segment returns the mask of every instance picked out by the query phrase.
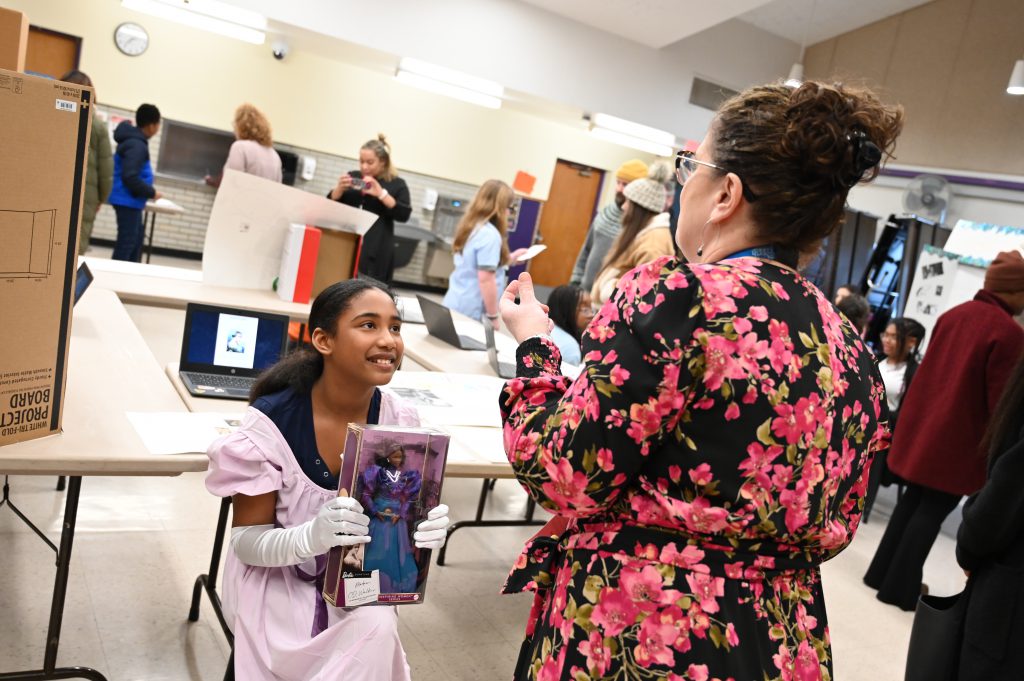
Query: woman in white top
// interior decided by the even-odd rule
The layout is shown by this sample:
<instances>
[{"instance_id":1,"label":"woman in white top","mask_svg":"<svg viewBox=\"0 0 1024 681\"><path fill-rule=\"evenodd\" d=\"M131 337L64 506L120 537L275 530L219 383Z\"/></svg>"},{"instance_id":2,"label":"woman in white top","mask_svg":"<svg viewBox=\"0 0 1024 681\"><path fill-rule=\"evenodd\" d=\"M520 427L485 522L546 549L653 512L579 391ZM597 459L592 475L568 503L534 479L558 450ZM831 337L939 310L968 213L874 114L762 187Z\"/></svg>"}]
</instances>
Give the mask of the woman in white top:
<instances>
[{"instance_id":1,"label":"woman in white top","mask_svg":"<svg viewBox=\"0 0 1024 681\"><path fill-rule=\"evenodd\" d=\"M271 126L264 114L251 104L245 102L236 109L233 126L236 140L231 146L224 169L232 169L261 177L276 182L282 182L282 165L281 158L272 146ZM209 186L219 187L224 172L216 177L206 176L205 181Z\"/></svg>"},{"instance_id":2,"label":"woman in white top","mask_svg":"<svg viewBox=\"0 0 1024 681\"><path fill-rule=\"evenodd\" d=\"M925 336L925 328L913 318L892 318L881 337L884 358L880 358L879 369L885 386L890 416L891 427L895 429L896 419L903 398L921 359L918 350Z\"/></svg>"},{"instance_id":3,"label":"woman in white top","mask_svg":"<svg viewBox=\"0 0 1024 681\"><path fill-rule=\"evenodd\" d=\"M508 216L514 196L513 190L504 182L492 179L485 182L480 188L456 228L453 245L455 268L449 278L449 286L442 303L447 307L475 319L486 317L495 329L499 329L498 314L498 294L505 288L506 269L525 249L509 253L507 237Z\"/></svg>"},{"instance_id":4,"label":"woman in white top","mask_svg":"<svg viewBox=\"0 0 1024 681\"><path fill-rule=\"evenodd\" d=\"M925 328L916 320L904 317L891 319L881 336L883 356L879 358L879 370L885 387L887 403L890 413L890 429L895 432L902 400L908 389L920 361L919 348L925 337ZM864 522L868 522L879 487L901 482L887 467L887 451L883 450L877 453L869 475L868 491L865 498ZM847 296L843 303L848 302L854 296Z\"/></svg>"}]
</instances>

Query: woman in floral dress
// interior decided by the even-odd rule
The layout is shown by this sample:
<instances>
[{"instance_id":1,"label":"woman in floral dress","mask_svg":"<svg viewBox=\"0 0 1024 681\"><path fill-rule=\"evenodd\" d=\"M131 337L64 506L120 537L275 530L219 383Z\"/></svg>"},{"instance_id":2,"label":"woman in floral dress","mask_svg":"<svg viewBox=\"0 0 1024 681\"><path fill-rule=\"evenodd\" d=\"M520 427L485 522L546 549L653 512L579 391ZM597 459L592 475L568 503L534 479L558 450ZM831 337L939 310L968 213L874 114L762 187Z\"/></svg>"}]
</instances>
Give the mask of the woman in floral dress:
<instances>
[{"instance_id":1,"label":"woman in floral dress","mask_svg":"<svg viewBox=\"0 0 1024 681\"><path fill-rule=\"evenodd\" d=\"M505 591L537 591L515 678L542 681L557 679L792 680L831 679L831 652L818 565L847 547L859 523L872 456L887 445L885 393L872 357L857 333L815 286L800 276L795 268L837 226L850 187L873 178L901 128L902 113L865 90L808 82L795 89L779 85L756 87L723 104L699 149L676 158L682 190L676 241L689 262L664 257L628 272L583 336L584 371L574 383L559 374L559 350L547 335L550 324L526 274L507 288L500 305L506 324L519 341L517 378L508 382L501 396L507 453L520 482L541 505L554 512L564 532L532 539L511 573Z\"/></svg>"}]
</instances>

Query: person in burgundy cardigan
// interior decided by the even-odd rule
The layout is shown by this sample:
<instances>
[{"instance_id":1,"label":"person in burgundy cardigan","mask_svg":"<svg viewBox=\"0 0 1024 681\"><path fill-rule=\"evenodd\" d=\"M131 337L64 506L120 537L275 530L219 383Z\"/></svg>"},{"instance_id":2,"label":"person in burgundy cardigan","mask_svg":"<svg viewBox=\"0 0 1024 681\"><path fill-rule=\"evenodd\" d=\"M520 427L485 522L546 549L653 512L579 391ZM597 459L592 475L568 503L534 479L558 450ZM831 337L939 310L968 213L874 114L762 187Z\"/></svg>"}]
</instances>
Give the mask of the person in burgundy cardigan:
<instances>
[{"instance_id":1,"label":"person in burgundy cardigan","mask_svg":"<svg viewBox=\"0 0 1024 681\"><path fill-rule=\"evenodd\" d=\"M1012 317L1024 311L1024 258L1019 251L999 253L986 272L984 288L972 300L951 308L937 320L930 346L901 407L900 422L887 460L890 470L909 484L898 502L863 582L878 591L877 599L913 611L922 590L923 565L945 519L963 497L979 490L986 480L986 454L979 444L1013 367L1024 354L1024 329Z\"/></svg>"}]
</instances>

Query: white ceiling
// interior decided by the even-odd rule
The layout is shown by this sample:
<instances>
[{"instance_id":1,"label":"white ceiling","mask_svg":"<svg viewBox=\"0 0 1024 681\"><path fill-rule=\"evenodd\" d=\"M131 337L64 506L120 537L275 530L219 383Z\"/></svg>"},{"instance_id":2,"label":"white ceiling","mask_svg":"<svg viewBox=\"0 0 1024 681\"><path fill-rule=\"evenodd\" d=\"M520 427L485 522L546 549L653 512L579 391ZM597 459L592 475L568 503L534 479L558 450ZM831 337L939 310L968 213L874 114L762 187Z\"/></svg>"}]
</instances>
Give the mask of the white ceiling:
<instances>
[{"instance_id":1,"label":"white ceiling","mask_svg":"<svg viewBox=\"0 0 1024 681\"><path fill-rule=\"evenodd\" d=\"M705 30L767 3L770 0L702 0L698 1L670 0L521 0L539 8L653 48L658 49Z\"/></svg>"},{"instance_id":2,"label":"white ceiling","mask_svg":"<svg viewBox=\"0 0 1024 681\"><path fill-rule=\"evenodd\" d=\"M931 1L930 0L718 0L714 2L673 0L520 0L542 9L653 48L659 49L734 18L739 19L798 44L812 44L861 27Z\"/></svg>"}]
</instances>

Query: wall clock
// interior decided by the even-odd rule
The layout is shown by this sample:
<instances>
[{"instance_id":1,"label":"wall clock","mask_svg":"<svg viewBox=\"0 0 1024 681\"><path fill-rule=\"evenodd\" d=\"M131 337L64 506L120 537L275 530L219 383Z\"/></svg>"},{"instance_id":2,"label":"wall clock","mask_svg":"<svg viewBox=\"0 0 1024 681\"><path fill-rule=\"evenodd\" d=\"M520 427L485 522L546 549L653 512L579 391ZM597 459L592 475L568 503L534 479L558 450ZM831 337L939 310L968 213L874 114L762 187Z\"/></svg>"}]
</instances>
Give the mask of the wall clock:
<instances>
[{"instance_id":1,"label":"wall clock","mask_svg":"<svg viewBox=\"0 0 1024 681\"><path fill-rule=\"evenodd\" d=\"M115 30L114 37L115 44L122 53L129 56L139 56L147 49L149 42L149 37L147 32L141 25L130 22L126 22L117 26Z\"/></svg>"}]
</instances>

